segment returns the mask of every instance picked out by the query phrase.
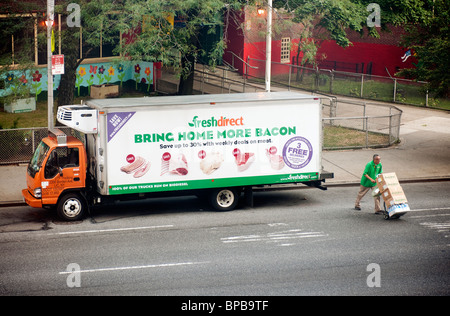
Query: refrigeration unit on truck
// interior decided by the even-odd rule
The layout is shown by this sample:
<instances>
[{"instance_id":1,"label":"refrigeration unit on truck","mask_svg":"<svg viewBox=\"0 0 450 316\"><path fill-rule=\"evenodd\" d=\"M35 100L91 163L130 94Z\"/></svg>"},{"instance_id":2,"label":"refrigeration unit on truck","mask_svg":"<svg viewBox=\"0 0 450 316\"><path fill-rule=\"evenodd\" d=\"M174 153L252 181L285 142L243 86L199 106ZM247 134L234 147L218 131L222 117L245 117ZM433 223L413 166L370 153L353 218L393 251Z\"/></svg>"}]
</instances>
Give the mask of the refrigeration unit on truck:
<instances>
[{"instance_id":1,"label":"refrigeration unit on truck","mask_svg":"<svg viewBox=\"0 0 450 316\"><path fill-rule=\"evenodd\" d=\"M224 211L234 209L242 192L250 192L253 187L269 185L300 183L324 189L322 182L333 175L322 170L321 158L322 144L322 106L320 98L291 92L262 93L105 99L88 101L83 105L60 106L56 117L59 122L81 133L83 141L55 130L39 144L29 164L27 172L27 188L22 191L26 203L34 208L55 207L59 216L66 220L78 220L89 207L113 200L139 199L157 196L192 195L207 197L215 209Z\"/></svg>"}]
</instances>

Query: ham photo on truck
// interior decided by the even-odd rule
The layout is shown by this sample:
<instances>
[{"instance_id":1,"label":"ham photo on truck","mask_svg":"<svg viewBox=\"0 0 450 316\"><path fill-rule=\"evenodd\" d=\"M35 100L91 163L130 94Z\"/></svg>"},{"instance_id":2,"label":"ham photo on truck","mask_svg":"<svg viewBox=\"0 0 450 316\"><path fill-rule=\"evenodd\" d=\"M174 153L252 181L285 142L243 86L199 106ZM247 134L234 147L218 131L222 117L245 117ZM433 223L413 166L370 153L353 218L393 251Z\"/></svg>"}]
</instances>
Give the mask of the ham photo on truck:
<instances>
[{"instance_id":1,"label":"ham photo on truck","mask_svg":"<svg viewBox=\"0 0 450 316\"><path fill-rule=\"evenodd\" d=\"M83 105L70 105L58 107L57 121L83 134L82 140L66 135L57 129L50 132L37 148L29 164L27 174L27 188L22 191L26 204L40 208L55 206L60 218L71 221L81 219L89 207L113 200L141 199L160 196L193 195L207 197L216 210L227 211L234 209L242 192L250 193L253 187L294 183L301 183L323 189L322 182L333 175L322 170L322 105L319 97L290 92L128 98L89 100Z\"/></svg>"}]
</instances>

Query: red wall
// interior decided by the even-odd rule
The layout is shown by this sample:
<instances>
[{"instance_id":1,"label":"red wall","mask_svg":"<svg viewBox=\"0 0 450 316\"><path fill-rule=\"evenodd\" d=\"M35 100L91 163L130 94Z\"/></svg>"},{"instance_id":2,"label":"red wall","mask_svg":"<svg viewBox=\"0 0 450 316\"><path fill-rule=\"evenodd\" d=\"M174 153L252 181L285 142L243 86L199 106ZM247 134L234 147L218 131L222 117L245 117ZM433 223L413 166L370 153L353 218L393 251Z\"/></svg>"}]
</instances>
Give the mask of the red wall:
<instances>
[{"instance_id":1,"label":"red wall","mask_svg":"<svg viewBox=\"0 0 450 316\"><path fill-rule=\"evenodd\" d=\"M249 69L249 75L256 77L265 77L266 42L249 43L245 43L245 58L249 57L253 59L263 60L260 62L250 61L250 65L259 67L259 69ZM289 66L292 62L293 58L297 56L297 50L294 45L294 47L291 51L290 63L280 64L272 64L271 71L272 75L285 74L289 72ZM281 40L273 40L272 43L272 62L280 63L281 59ZM295 39L291 41L294 43L298 43L299 39ZM302 53L300 59L300 61L302 57Z\"/></svg>"},{"instance_id":2,"label":"red wall","mask_svg":"<svg viewBox=\"0 0 450 316\"><path fill-rule=\"evenodd\" d=\"M406 62L402 62L401 58L407 50L403 48L392 45L388 45L368 43L355 43L351 46L347 48L342 48L332 41L325 41L322 44L318 52L318 56L326 55L326 60L332 61L354 63L364 63L365 67L364 73L367 73L367 65L372 61L372 75L385 76L389 76L385 68L387 68L392 77L399 69L413 67L414 58L411 56Z\"/></svg>"},{"instance_id":3,"label":"red wall","mask_svg":"<svg viewBox=\"0 0 450 316\"><path fill-rule=\"evenodd\" d=\"M414 67L413 62L417 62L413 56L409 57L406 62L402 62L401 58L407 50L403 48L392 45L365 43L354 43L354 45L347 48L343 48L339 46L332 41L325 41L322 45L318 52L319 57L326 55L325 60L330 61L343 62L351 64L360 64L364 63L364 73L367 73L367 68L370 62L372 62L372 75L375 75L389 77L386 67L392 76L401 69ZM248 56L254 59L265 60L266 42L258 42L256 43L245 43L243 52L241 52L243 59L247 61ZM250 76L264 77L265 69L265 62L259 62L251 61L250 65L259 67L258 71L254 69L249 69ZM281 41L272 41L272 61L279 63L281 58ZM284 65L272 64L272 75L288 73L289 69L288 64L282 64ZM291 62L296 56L297 52L295 48L291 51ZM244 73L242 66L239 69ZM319 66L321 69L326 67ZM300 60L303 57L301 53Z\"/></svg>"},{"instance_id":4,"label":"red wall","mask_svg":"<svg viewBox=\"0 0 450 316\"><path fill-rule=\"evenodd\" d=\"M238 69L238 71L242 74L244 71L243 63L237 58L232 56L231 52L238 56L242 59L246 58L244 51L245 47L244 46L245 39L241 27L245 20L245 14L242 12L228 12L228 14L232 14L232 17L225 16L225 20L229 23L225 23L225 27L224 32L227 40L226 44L227 46L224 54L223 59L231 65Z\"/></svg>"},{"instance_id":5,"label":"red wall","mask_svg":"<svg viewBox=\"0 0 450 316\"><path fill-rule=\"evenodd\" d=\"M326 41L322 43L317 55L320 60L324 54L326 58L322 60L341 62L352 64L360 64L364 63L364 73L368 73L368 65L372 62L372 70L371 74L385 77L392 76L401 69L414 67L413 63L417 63L417 61L412 55L403 63L401 58L408 49L403 48L393 45L354 42L353 46L345 48L340 47L333 41ZM232 51L239 55L243 60L248 61L248 57L265 61L266 41L249 43L245 41L242 34L235 33L229 38L233 38L228 43L227 51ZM265 62L259 62L251 61L250 65L259 67L259 69L249 69L249 75L263 78L265 74ZM272 41L272 61L279 63L281 59L281 41ZM279 65L277 64L272 64L272 75L288 73L289 69L288 64ZM244 64L235 58L235 66L241 74L245 74ZM291 64L294 58L296 63L297 49L294 47L291 51ZM231 54L226 53L224 59L231 63ZM319 68L324 69L328 68L321 64ZM299 42L295 38L292 42ZM301 53L300 60L303 57ZM385 70L388 69L389 73Z\"/></svg>"},{"instance_id":6,"label":"red wall","mask_svg":"<svg viewBox=\"0 0 450 316\"><path fill-rule=\"evenodd\" d=\"M336 71L361 72L363 65L365 74L369 73L368 65L372 65L370 74L387 77L392 76L402 68L413 68L417 60L412 56L408 58L406 62L402 62L401 58L408 49L399 47L399 41L404 32L403 28L390 26L390 32L384 32L380 38L374 38L366 36L361 37L358 32L348 31L348 37L354 44L346 48L342 48L333 41L323 41L317 55L320 69L332 69L336 65ZM264 31L265 26L261 21L261 17L255 15L251 10L236 12L226 17L227 24L225 31L228 40L226 51L232 51L242 59L248 62L248 57L261 60L263 62L250 61L251 66L258 66L259 70L249 69L250 75L264 78L265 71L265 59L266 43L264 38L258 34L258 30ZM297 34L292 30L284 35L278 34L276 39L272 40L272 61L280 63L281 55L281 37ZM272 75L289 73L289 64L272 64ZM245 74L244 63L235 58L234 64L241 74ZM297 47L291 50L290 64L294 58L296 63ZM232 54L226 52L224 58L227 62L232 63ZM298 43L299 39L290 39ZM320 61L327 61L326 64Z\"/></svg>"}]
</instances>

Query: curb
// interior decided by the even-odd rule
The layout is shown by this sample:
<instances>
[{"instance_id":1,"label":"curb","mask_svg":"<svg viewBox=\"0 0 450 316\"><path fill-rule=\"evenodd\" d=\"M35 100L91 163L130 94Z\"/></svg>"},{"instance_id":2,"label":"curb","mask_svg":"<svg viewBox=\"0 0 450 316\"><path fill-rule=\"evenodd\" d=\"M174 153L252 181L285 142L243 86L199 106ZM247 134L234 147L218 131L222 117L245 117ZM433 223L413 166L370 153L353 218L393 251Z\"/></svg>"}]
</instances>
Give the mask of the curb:
<instances>
[{"instance_id":1,"label":"curb","mask_svg":"<svg viewBox=\"0 0 450 316\"><path fill-rule=\"evenodd\" d=\"M399 182L400 184L419 183L445 182L450 181L450 176L444 176L444 177L422 178L400 179ZM359 186L361 182L349 181L341 181L343 182L325 183L326 188L327 187L334 187Z\"/></svg>"},{"instance_id":2,"label":"curb","mask_svg":"<svg viewBox=\"0 0 450 316\"><path fill-rule=\"evenodd\" d=\"M0 208L7 207L27 206L27 204L23 201L0 201Z\"/></svg>"},{"instance_id":3,"label":"curb","mask_svg":"<svg viewBox=\"0 0 450 316\"><path fill-rule=\"evenodd\" d=\"M444 182L450 181L450 176L443 176L445 177L423 178L407 179L399 180L400 184L419 183ZM302 189L314 188L312 187L305 186L300 183L295 185L287 185L274 187L260 188L256 188L255 192L256 191L262 192L267 191L276 191ZM353 187L361 185L359 182L351 181L341 181L343 182L325 183L324 187ZM0 208L6 207L10 207L27 206L27 205L22 199L17 201L0 201Z\"/></svg>"}]
</instances>

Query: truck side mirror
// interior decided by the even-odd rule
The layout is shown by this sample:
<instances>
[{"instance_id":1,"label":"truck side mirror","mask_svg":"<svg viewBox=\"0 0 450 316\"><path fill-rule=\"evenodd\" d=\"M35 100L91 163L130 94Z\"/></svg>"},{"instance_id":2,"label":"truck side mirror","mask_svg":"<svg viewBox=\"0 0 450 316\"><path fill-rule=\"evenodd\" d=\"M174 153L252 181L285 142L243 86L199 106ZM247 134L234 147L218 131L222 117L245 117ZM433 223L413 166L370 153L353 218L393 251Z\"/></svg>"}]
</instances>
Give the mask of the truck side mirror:
<instances>
[{"instance_id":1,"label":"truck side mirror","mask_svg":"<svg viewBox=\"0 0 450 316\"><path fill-rule=\"evenodd\" d=\"M63 169L60 167L58 167L58 171L60 176L63 177Z\"/></svg>"}]
</instances>

